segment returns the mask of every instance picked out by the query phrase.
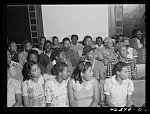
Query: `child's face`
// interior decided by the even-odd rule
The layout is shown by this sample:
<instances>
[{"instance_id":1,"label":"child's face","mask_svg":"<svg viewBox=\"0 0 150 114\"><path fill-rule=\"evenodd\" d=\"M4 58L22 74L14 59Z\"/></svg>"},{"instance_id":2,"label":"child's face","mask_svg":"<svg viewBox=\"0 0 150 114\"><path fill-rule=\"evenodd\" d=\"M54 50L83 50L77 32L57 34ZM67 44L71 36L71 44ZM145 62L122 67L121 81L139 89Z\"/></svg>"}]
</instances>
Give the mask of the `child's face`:
<instances>
[{"instance_id":1,"label":"child's face","mask_svg":"<svg viewBox=\"0 0 150 114\"><path fill-rule=\"evenodd\" d=\"M51 44L50 43L46 43L45 48L47 51L51 49Z\"/></svg>"},{"instance_id":2,"label":"child's face","mask_svg":"<svg viewBox=\"0 0 150 114\"><path fill-rule=\"evenodd\" d=\"M34 64L31 68L31 76L34 78L39 78L41 75L41 71L37 64Z\"/></svg>"},{"instance_id":3,"label":"child's face","mask_svg":"<svg viewBox=\"0 0 150 114\"><path fill-rule=\"evenodd\" d=\"M85 71L86 72L81 74L83 74L83 78L87 81L90 81L93 75L92 67L90 67Z\"/></svg>"},{"instance_id":4,"label":"child's face","mask_svg":"<svg viewBox=\"0 0 150 114\"><path fill-rule=\"evenodd\" d=\"M129 40L125 40L124 43L126 45L130 45L130 44Z\"/></svg>"},{"instance_id":5,"label":"child's face","mask_svg":"<svg viewBox=\"0 0 150 114\"><path fill-rule=\"evenodd\" d=\"M91 38L87 38L85 41L85 45L89 45L92 46L92 42Z\"/></svg>"},{"instance_id":6,"label":"child's face","mask_svg":"<svg viewBox=\"0 0 150 114\"><path fill-rule=\"evenodd\" d=\"M122 68L121 72L118 72L118 73L120 77L120 78L124 80L128 78L129 74L128 71L128 67L126 66Z\"/></svg>"},{"instance_id":7,"label":"child's face","mask_svg":"<svg viewBox=\"0 0 150 114\"><path fill-rule=\"evenodd\" d=\"M87 59L89 60L93 60L94 58L94 54L93 50L91 51L87 54Z\"/></svg>"},{"instance_id":8,"label":"child's face","mask_svg":"<svg viewBox=\"0 0 150 114\"><path fill-rule=\"evenodd\" d=\"M59 42L58 38L54 38L53 41L53 42L56 46Z\"/></svg>"},{"instance_id":9,"label":"child's face","mask_svg":"<svg viewBox=\"0 0 150 114\"><path fill-rule=\"evenodd\" d=\"M57 57L58 61L65 62L66 62L66 56L64 52L63 50L59 55L58 59Z\"/></svg>"},{"instance_id":10,"label":"child's face","mask_svg":"<svg viewBox=\"0 0 150 114\"><path fill-rule=\"evenodd\" d=\"M37 62L37 56L35 54L31 54L29 58L30 61L34 61Z\"/></svg>"},{"instance_id":11,"label":"child's face","mask_svg":"<svg viewBox=\"0 0 150 114\"><path fill-rule=\"evenodd\" d=\"M40 42L43 46L46 40L45 39L45 38L42 38Z\"/></svg>"},{"instance_id":12,"label":"child's face","mask_svg":"<svg viewBox=\"0 0 150 114\"><path fill-rule=\"evenodd\" d=\"M10 50L16 52L17 50L16 42L15 44L14 42L10 44Z\"/></svg>"},{"instance_id":13,"label":"child's face","mask_svg":"<svg viewBox=\"0 0 150 114\"><path fill-rule=\"evenodd\" d=\"M96 41L96 42L100 47L102 45L102 41L99 37Z\"/></svg>"},{"instance_id":14,"label":"child's face","mask_svg":"<svg viewBox=\"0 0 150 114\"><path fill-rule=\"evenodd\" d=\"M108 48L112 48L113 46L113 42L111 41L110 40L107 44Z\"/></svg>"},{"instance_id":15,"label":"child's face","mask_svg":"<svg viewBox=\"0 0 150 114\"><path fill-rule=\"evenodd\" d=\"M69 67L64 67L64 69L62 73L62 76L63 80L67 80L68 78L69 73L68 68Z\"/></svg>"},{"instance_id":16,"label":"child's face","mask_svg":"<svg viewBox=\"0 0 150 114\"><path fill-rule=\"evenodd\" d=\"M136 34L136 36L139 40L142 39L143 35L142 31L137 31Z\"/></svg>"},{"instance_id":17,"label":"child's face","mask_svg":"<svg viewBox=\"0 0 150 114\"><path fill-rule=\"evenodd\" d=\"M77 43L77 38L75 37L72 38L72 42L75 46Z\"/></svg>"},{"instance_id":18,"label":"child's face","mask_svg":"<svg viewBox=\"0 0 150 114\"><path fill-rule=\"evenodd\" d=\"M63 44L65 49L70 49L70 42L71 41L67 40L63 42L65 43Z\"/></svg>"},{"instance_id":19,"label":"child's face","mask_svg":"<svg viewBox=\"0 0 150 114\"><path fill-rule=\"evenodd\" d=\"M127 50L126 46L122 46L119 50L120 55L122 58L126 58L128 53Z\"/></svg>"},{"instance_id":20,"label":"child's face","mask_svg":"<svg viewBox=\"0 0 150 114\"><path fill-rule=\"evenodd\" d=\"M31 43L27 43L25 46L25 50L28 51L32 48Z\"/></svg>"}]
</instances>

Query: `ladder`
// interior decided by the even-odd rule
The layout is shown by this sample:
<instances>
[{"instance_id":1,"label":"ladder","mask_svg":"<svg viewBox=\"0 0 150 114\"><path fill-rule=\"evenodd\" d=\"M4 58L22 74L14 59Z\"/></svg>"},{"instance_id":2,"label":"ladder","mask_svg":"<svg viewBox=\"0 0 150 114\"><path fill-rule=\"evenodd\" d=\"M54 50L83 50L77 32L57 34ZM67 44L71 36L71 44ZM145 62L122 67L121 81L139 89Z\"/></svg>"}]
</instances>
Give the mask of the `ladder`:
<instances>
[{"instance_id":1,"label":"ladder","mask_svg":"<svg viewBox=\"0 0 150 114\"><path fill-rule=\"evenodd\" d=\"M28 12L29 18L30 30L31 38L31 42L33 46L38 46L39 38L38 40L38 35L37 22L37 18L36 5L28 5Z\"/></svg>"},{"instance_id":2,"label":"ladder","mask_svg":"<svg viewBox=\"0 0 150 114\"><path fill-rule=\"evenodd\" d=\"M123 4L115 4L114 7L115 21L115 27L116 33L115 31L116 35L123 35Z\"/></svg>"}]
</instances>

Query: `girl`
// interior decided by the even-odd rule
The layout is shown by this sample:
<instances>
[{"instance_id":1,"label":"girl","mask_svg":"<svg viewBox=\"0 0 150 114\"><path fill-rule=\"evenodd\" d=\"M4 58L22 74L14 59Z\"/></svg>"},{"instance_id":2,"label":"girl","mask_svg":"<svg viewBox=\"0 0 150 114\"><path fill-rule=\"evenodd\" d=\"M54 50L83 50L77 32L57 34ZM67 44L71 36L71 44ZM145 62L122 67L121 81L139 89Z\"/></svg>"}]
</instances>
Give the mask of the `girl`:
<instances>
[{"instance_id":1,"label":"girl","mask_svg":"<svg viewBox=\"0 0 150 114\"><path fill-rule=\"evenodd\" d=\"M67 87L68 91L69 105L71 107L96 107L98 103L99 99L99 88L98 81L94 78L96 77L91 77L93 76L92 65L90 62L79 62L77 66L74 71L72 76L68 83Z\"/></svg>"},{"instance_id":2,"label":"girl","mask_svg":"<svg viewBox=\"0 0 150 114\"><path fill-rule=\"evenodd\" d=\"M134 85L132 80L130 79L128 79L128 74L129 76L127 64L121 61L116 64L115 65L113 71L115 75L110 78L106 79L104 85L104 94L106 94L106 102L109 107L131 107L131 96L134 90Z\"/></svg>"},{"instance_id":3,"label":"girl","mask_svg":"<svg viewBox=\"0 0 150 114\"><path fill-rule=\"evenodd\" d=\"M21 85L21 81L17 79L16 75L13 74L16 74L12 72L14 72L14 68L13 70L10 64L11 64L11 55L9 51L7 51L7 107L20 107L22 104Z\"/></svg>"},{"instance_id":4,"label":"girl","mask_svg":"<svg viewBox=\"0 0 150 114\"><path fill-rule=\"evenodd\" d=\"M26 107L45 107L45 103L44 86L44 82L43 78L41 74L40 68L39 68L37 63L34 61L27 61L23 67L23 68L22 72L24 77L24 81L22 85L23 100L25 108Z\"/></svg>"},{"instance_id":5,"label":"girl","mask_svg":"<svg viewBox=\"0 0 150 114\"><path fill-rule=\"evenodd\" d=\"M38 51L34 50L31 50L28 52L27 61L36 61L34 62L38 63L38 65L41 71L41 75L42 74L46 73L46 67L43 65L39 63L39 58Z\"/></svg>"},{"instance_id":6,"label":"girl","mask_svg":"<svg viewBox=\"0 0 150 114\"><path fill-rule=\"evenodd\" d=\"M66 59L66 57L65 53L62 49L59 49L55 50L55 56L54 60L47 65L46 73L48 73L43 75L43 76L46 81L50 76L49 74L52 74L51 71L54 65L58 62L64 62L68 65L69 77L72 75L73 70L72 65L69 60Z\"/></svg>"},{"instance_id":7,"label":"girl","mask_svg":"<svg viewBox=\"0 0 150 114\"><path fill-rule=\"evenodd\" d=\"M68 66L67 64L62 62L57 62L59 63L56 63L52 69L52 75L54 75L50 80L46 82L45 90L46 98L46 103L47 107L67 107L69 106L68 101L67 91L68 73Z\"/></svg>"}]
</instances>

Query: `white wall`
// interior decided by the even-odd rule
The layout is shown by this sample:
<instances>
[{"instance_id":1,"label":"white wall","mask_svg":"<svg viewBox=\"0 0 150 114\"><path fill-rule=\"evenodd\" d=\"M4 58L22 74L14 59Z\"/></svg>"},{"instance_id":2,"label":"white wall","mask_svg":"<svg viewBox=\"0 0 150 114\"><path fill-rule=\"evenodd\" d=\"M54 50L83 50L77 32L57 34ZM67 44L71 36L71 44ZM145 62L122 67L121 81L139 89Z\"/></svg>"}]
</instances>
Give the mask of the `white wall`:
<instances>
[{"instance_id":1,"label":"white wall","mask_svg":"<svg viewBox=\"0 0 150 114\"><path fill-rule=\"evenodd\" d=\"M59 38L61 42L64 37L69 37L73 34L77 34L79 36L79 40L83 40L84 36L87 35L91 35L93 38L94 41L95 37L100 35L100 36L104 37L108 36L108 5L104 4L100 4L102 5L42 5L42 13L43 21L44 35L47 39L51 39L51 37L55 35L59 37Z\"/></svg>"}]
</instances>

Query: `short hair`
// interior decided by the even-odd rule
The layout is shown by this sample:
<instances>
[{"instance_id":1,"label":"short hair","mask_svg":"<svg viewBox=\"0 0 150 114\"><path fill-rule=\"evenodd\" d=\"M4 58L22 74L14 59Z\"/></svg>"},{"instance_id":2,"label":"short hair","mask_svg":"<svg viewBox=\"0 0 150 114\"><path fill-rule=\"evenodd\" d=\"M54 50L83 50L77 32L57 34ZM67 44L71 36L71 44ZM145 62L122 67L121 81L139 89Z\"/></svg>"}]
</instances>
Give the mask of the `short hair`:
<instances>
[{"instance_id":1,"label":"short hair","mask_svg":"<svg viewBox=\"0 0 150 114\"><path fill-rule=\"evenodd\" d=\"M9 48L12 43L17 43L14 41L9 41L8 44L8 46Z\"/></svg>"},{"instance_id":2,"label":"short hair","mask_svg":"<svg viewBox=\"0 0 150 114\"><path fill-rule=\"evenodd\" d=\"M85 73L88 68L91 67L92 67L92 63L88 61L87 62L83 61L80 61L77 65L77 66L74 70L72 76L70 77L76 81L74 82L79 81L80 85L82 83L81 72L84 73Z\"/></svg>"},{"instance_id":3,"label":"short hair","mask_svg":"<svg viewBox=\"0 0 150 114\"><path fill-rule=\"evenodd\" d=\"M96 38L96 41L100 38L102 42L103 40L101 36L99 36Z\"/></svg>"},{"instance_id":4,"label":"short hair","mask_svg":"<svg viewBox=\"0 0 150 114\"><path fill-rule=\"evenodd\" d=\"M58 56L63 52L65 51L61 48L56 48L54 51L54 60L56 60L56 57L60 57Z\"/></svg>"},{"instance_id":5,"label":"short hair","mask_svg":"<svg viewBox=\"0 0 150 114\"><path fill-rule=\"evenodd\" d=\"M31 69L33 65L37 64L38 65L35 61L27 61L23 66L22 72L23 76L23 81L27 80L32 79L31 73Z\"/></svg>"},{"instance_id":6,"label":"short hair","mask_svg":"<svg viewBox=\"0 0 150 114\"><path fill-rule=\"evenodd\" d=\"M39 38L41 42L41 38L42 40L44 38L46 42L46 37L44 36L42 36Z\"/></svg>"},{"instance_id":7,"label":"short hair","mask_svg":"<svg viewBox=\"0 0 150 114\"><path fill-rule=\"evenodd\" d=\"M89 37L92 41L92 37L88 35L86 35L83 40L83 45L85 45L85 42Z\"/></svg>"},{"instance_id":8,"label":"short hair","mask_svg":"<svg viewBox=\"0 0 150 114\"><path fill-rule=\"evenodd\" d=\"M128 65L127 63L120 61L118 62L114 65L114 67L112 73L112 75L116 75L117 73L118 72L116 71L121 72L122 68Z\"/></svg>"},{"instance_id":9,"label":"short hair","mask_svg":"<svg viewBox=\"0 0 150 114\"><path fill-rule=\"evenodd\" d=\"M71 40L74 38L72 37L76 37L78 41L78 35L74 34L71 36Z\"/></svg>"},{"instance_id":10,"label":"short hair","mask_svg":"<svg viewBox=\"0 0 150 114\"><path fill-rule=\"evenodd\" d=\"M58 40L58 37L57 36L53 36L52 39L52 41L57 38Z\"/></svg>"},{"instance_id":11,"label":"short hair","mask_svg":"<svg viewBox=\"0 0 150 114\"><path fill-rule=\"evenodd\" d=\"M70 39L67 37L65 37L62 41L63 45L65 41L69 41L70 43Z\"/></svg>"},{"instance_id":12,"label":"short hair","mask_svg":"<svg viewBox=\"0 0 150 114\"><path fill-rule=\"evenodd\" d=\"M53 75L57 75L61 72L63 72L64 68L64 67L68 67L68 65L66 63L62 62L57 62L53 67L51 71L52 76Z\"/></svg>"},{"instance_id":13,"label":"short hair","mask_svg":"<svg viewBox=\"0 0 150 114\"><path fill-rule=\"evenodd\" d=\"M137 31L142 31L142 29L136 28L137 29L133 29L132 32L132 38L135 38L136 36Z\"/></svg>"},{"instance_id":14,"label":"short hair","mask_svg":"<svg viewBox=\"0 0 150 114\"><path fill-rule=\"evenodd\" d=\"M46 40L44 44L43 50L45 50L45 47L47 43L50 43L50 46L52 44L50 40Z\"/></svg>"},{"instance_id":15,"label":"short hair","mask_svg":"<svg viewBox=\"0 0 150 114\"><path fill-rule=\"evenodd\" d=\"M29 43L32 45L30 41L26 40L24 40L22 46L23 44L23 48L25 48L26 44Z\"/></svg>"},{"instance_id":16,"label":"short hair","mask_svg":"<svg viewBox=\"0 0 150 114\"><path fill-rule=\"evenodd\" d=\"M39 57L38 52L37 50L31 50L33 49L29 50L27 57L27 61L31 61L29 60L31 55L31 54L35 54L37 57L37 63L39 61Z\"/></svg>"}]
</instances>

